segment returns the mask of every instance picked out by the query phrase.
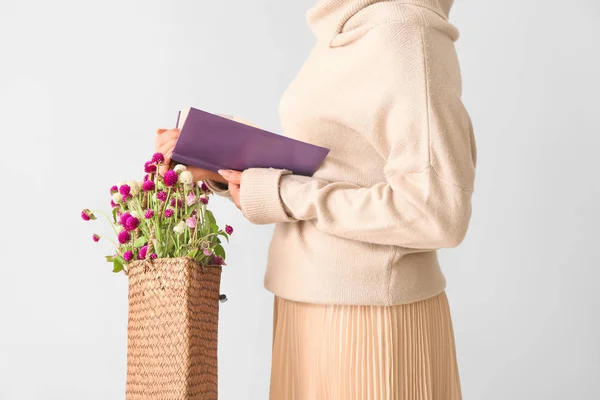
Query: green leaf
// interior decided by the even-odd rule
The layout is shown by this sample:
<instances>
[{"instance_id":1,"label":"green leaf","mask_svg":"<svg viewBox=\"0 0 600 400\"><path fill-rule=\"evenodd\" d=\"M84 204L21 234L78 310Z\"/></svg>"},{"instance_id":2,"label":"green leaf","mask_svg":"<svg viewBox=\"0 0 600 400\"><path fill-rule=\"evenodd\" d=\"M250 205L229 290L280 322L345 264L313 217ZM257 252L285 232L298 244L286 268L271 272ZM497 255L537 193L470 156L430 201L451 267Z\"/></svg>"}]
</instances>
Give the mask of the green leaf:
<instances>
[{"instance_id":1,"label":"green leaf","mask_svg":"<svg viewBox=\"0 0 600 400\"><path fill-rule=\"evenodd\" d=\"M215 254L225 259L225 251L223 247L219 244L215 246L214 251Z\"/></svg>"},{"instance_id":2,"label":"green leaf","mask_svg":"<svg viewBox=\"0 0 600 400\"><path fill-rule=\"evenodd\" d=\"M195 258L198 252L198 249L197 248L192 250L187 254L187 257L194 258Z\"/></svg>"},{"instance_id":3,"label":"green leaf","mask_svg":"<svg viewBox=\"0 0 600 400\"><path fill-rule=\"evenodd\" d=\"M113 267L113 272L116 273L121 272L123 269L125 263L126 263L124 258L123 257L119 255L120 256L115 257L113 263L114 269Z\"/></svg>"},{"instance_id":4,"label":"green leaf","mask_svg":"<svg viewBox=\"0 0 600 400\"><path fill-rule=\"evenodd\" d=\"M114 260L114 256L110 255L106 256L105 257L106 261L109 262L113 262Z\"/></svg>"},{"instance_id":5,"label":"green leaf","mask_svg":"<svg viewBox=\"0 0 600 400\"><path fill-rule=\"evenodd\" d=\"M218 235L225 237L225 238L227 241L228 244L229 242L229 235L224 231L219 231Z\"/></svg>"},{"instance_id":6,"label":"green leaf","mask_svg":"<svg viewBox=\"0 0 600 400\"><path fill-rule=\"evenodd\" d=\"M210 210L206 210L205 213L206 216L211 226L216 225L216 220L213 214Z\"/></svg>"},{"instance_id":7,"label":"green leaf","mask_svg":"<svg viewBox=\"0 0 600 400\"><path fill-rule=\"evenodd\" d=\"M113 221L116 225L117 221L117 208L113 208L112 213L113 219Z\"/></svg>"},{"instance_id":8,"label":"green leaf","mask_svg":"<svg viewBox=\"0 0 600 400\"><path fill-rule=\"evenodd\" d=\"M142 247L148 240L146 236L142 235L134 241L134 247Z\"/></svg>"}]
</instances>

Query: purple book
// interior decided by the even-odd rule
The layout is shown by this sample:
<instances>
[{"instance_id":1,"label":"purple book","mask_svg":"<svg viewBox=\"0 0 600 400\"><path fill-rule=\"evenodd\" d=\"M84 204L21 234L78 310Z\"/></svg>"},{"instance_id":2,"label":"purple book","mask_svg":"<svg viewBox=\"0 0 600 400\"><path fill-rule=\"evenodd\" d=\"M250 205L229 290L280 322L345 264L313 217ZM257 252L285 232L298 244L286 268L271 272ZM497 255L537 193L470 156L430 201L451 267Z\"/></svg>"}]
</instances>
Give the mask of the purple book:
<instances>
[{"instance_id":1,"label":"purple book","mask_svg":"<svg viewBox=\"0 0 600 400\"><path fill-rule=\"evenodd\" d=\"M173 151L172 160L177 163L203 168L215 172L220 169L230 169L242 171L248 168L270 168L287 169L298 175L312 176L323 162L330 149L318 146L283 136L240 122L193 108L180 112L177 121L177 127L182 129Z\"/></svg>"}]
</instances>

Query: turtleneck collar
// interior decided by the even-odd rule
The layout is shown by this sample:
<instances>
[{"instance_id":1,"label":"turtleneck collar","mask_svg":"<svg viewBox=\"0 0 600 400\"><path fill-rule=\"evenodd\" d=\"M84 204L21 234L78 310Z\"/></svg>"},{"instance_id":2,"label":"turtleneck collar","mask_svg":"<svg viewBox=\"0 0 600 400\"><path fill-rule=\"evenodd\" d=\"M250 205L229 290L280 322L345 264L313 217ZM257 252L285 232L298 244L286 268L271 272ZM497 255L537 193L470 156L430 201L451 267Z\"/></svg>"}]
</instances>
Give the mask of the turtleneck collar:
<instances>
[{"instance_id":1,"label":"turtleneck collar","mask_svg":"<svg viewBox=\"0 0 600 400\"><path fill-rule=\"evenodd\" d=\"M359 31L346 35L351 30L364 30L365 24L369 25L368 17L376 17L363 10L377 4L377 13L377 18L391 20L396 19L400 20L406 18L402 9L402 5L410 5L422 7L433 11L445 20L447 20L454 0L317 0L316 4L306 12L306 18L309 25L316 37L320 39L331 40L334 46L336 36L344 34L347 38L339 38L338 44L345 42L352 36L360 35ZM361 11L363 11L360 16L350 29L345 26L349 20L357 15Z\"/></svg>"}]
</instances>

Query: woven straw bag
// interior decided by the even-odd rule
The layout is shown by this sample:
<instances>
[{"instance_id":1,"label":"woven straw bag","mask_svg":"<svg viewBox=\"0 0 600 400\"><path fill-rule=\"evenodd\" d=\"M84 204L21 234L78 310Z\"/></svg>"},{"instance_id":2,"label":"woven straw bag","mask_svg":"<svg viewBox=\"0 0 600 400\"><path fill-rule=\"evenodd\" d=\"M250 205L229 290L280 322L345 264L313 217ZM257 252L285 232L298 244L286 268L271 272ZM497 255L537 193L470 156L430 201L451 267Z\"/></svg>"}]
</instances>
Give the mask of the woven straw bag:
<instances>
[{"instance_id":1,"label":"woven straw bag","mask_svg":"<svg viewBox=\"0 0 600 400\"><path fill-rule=\"evenodd\" d=\"M131 400L217 400L218 388L217 371L217 352L219 301L221 266L204 266L189 257L138 260L129 264L129 306L126 399Z\"/></svg>"}]
</instances>

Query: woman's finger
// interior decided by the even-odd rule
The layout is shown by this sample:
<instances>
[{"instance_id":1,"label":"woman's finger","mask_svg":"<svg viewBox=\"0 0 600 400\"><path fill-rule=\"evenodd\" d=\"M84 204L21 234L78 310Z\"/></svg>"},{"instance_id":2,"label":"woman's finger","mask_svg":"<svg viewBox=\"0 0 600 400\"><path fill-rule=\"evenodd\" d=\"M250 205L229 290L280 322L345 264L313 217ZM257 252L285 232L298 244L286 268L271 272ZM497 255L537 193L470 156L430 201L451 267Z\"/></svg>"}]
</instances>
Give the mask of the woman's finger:
<instances>
[{"instance_id":1,"label":"woman's finger","mask_svg":"<svg viewBox=\"0 0 600 400\"><path fill-rule=\"evenodd\" d=\"M172 139L167 142L166 142L161 146L160 146L158 151L164 155L166 156L175 146L177 139L175 138L176 139Z\"/></svg>"},{"instance_id":2,"label":"woman's finger","mask_svg":"<svg viewBox=\"0 0 600 400\"><path fill-rule=\"evenodd\" d=\"M179 130L168 130L158 135L157 134L156 141L157 147L161 147L166 143L172 140L176 140L179 136Z\"/></svg>"},{"instance_id":3,"label":"woman's finger","mask_svg":"<svg viewBox=\"0 0 600 400\"><path fill-rule=\"evenodd\" d=\"M242 173L241 171L229 170L219 170L218 173L225 178L228 182L233 183L237 185L241 185L241 177Z\"/></svg>"}]
</instances>

